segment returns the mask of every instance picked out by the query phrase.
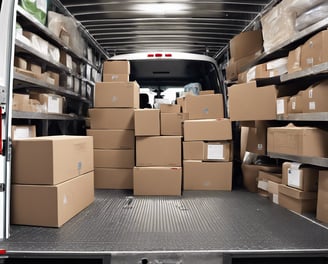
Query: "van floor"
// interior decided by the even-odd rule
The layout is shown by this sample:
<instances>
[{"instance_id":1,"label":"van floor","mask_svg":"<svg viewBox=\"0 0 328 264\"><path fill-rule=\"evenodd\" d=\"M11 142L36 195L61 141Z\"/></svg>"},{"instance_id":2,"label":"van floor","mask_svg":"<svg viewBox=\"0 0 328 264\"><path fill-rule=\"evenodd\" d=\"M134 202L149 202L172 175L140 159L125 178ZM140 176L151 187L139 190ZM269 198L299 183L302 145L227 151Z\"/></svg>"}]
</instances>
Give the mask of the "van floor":
<instances>
[{"instance_id":1,"label":"van floor","mask_svg":"<svg viewBox=\"0 0 328 264\"><path fill-rule=\"evenodd\" d=\"M321 251L328 252L328 231L327 226L318 224L311 220L300 216L272 203L267 199L255 194L240 190L230 192L218 191L185 191L181 197L150 197L144 196L134 197L131 191L113 190L96 190L94 203L73 218L60 228L33 227L11 225L11 238L0 243L1 248L5 248L9 252L79 252L154 251L217 251L221 252L230 251L244 252L251 251L295 251L309 250L314 252Z\"/></svg>"}]
</instances>

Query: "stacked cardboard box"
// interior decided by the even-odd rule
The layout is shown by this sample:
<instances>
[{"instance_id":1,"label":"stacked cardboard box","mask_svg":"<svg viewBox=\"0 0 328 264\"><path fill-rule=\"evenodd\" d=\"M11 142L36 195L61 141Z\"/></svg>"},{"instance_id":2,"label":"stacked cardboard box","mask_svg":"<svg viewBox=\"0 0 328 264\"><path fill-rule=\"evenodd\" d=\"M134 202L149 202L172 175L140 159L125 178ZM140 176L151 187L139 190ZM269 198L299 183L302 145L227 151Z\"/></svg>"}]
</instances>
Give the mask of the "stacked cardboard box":
<instances>
[{"instance_id":1,"label":"stacked cardboard box","mask_svg":"<svg viewBox=\"0 0 328 264\"><path fill-rule=\"evenodd\" d=\"M91 137L83 136L50 136L48 137L36 137L32 138L18 139L13 142L12 191L12 215L11 222L14 224L59 227L94 201L94 181L93 145Z\"/></svg>"},{"instance_id":2,"label":"stacked cardboard box","mask_svg":"<svg viewBox=\"0 0 328 264\"><path fill-rule=\"evenodd\" d=\"M136 146L136 167L134 167L133 177L134 195L181 195L182 174L181 161L181 137L178 133L181 133L181 129L176 129L179 123L179 122L178 115L175 117L178 121L173 122L173 129L168 129L167 124L172 124L169 122L164 124L163 131L170 131L166 134L176 134L178 135L161 135L160 109L137 109L135 112L135 124ZM180 113L174 113L177 110L172 110L173 114L179 114ZM167 107L171 109L176 108L175 106Z\"/></svg>"},{"instance_id":3,"label":"stacked cardboard box","mask_svg":"<svg viewBox=\"0 0 328 264\"><path fill-rule=\"evenodd\" d=\"M94 137L95 186L95 188L104 189L132 189L133 185L133 168L135 164L135 149L134 126L134 109L139 107L139 85L135 82L129 82L130 65L128 61L108 61L104 63L103 77L104 82L97 82L95 88L94 108L89 110L90 118L90 125L91 129L87 130L87 134Z\"/></svg>"}]
</instances>

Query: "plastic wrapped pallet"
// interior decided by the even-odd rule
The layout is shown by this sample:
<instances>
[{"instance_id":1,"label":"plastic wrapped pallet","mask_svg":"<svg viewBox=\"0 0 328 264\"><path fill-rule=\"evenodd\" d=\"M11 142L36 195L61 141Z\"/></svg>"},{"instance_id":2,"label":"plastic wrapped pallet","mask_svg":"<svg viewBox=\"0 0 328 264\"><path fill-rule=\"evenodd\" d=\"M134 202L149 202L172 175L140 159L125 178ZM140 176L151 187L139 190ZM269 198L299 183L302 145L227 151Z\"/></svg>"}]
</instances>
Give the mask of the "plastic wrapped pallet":
<instances>
[{"instance_id":1,"label":"plastic wrapped pallet","mask_svg":"<svg viewBox=\"0 0 328 264\"><path fill-rule=\"evenodd\" d=\"M295 13L297 17L301 15L305 12L311 9L320 4L325 2L325 0L310 0L312 1L306 0L285 0L281 2L281 6L288 12Z\"/></svg>"},{"instance_id":2,"label":"plastic wrapped pallet","mask_svg":"<svg viewBox=\"0 0 328 264\"><path fill-rule=\"evenodd\" d=\"M298 31L300 31L326 18L327 18L328 10L328 3L326 2L304 13L297 18L295 26Z\"/></svg>"},{"instance_id":3,"label":"plastic wrapped pallet","mask_svg":"<svg viewBox=\"0 0 328 264\"><path fill-rule=\"evenodd\" d=\"M46 22L47 13L47 9L48 1L46 0L21 0L21 5L26 11L32 15L43 24L47 23Z\"/></svg>"}]
</instances>

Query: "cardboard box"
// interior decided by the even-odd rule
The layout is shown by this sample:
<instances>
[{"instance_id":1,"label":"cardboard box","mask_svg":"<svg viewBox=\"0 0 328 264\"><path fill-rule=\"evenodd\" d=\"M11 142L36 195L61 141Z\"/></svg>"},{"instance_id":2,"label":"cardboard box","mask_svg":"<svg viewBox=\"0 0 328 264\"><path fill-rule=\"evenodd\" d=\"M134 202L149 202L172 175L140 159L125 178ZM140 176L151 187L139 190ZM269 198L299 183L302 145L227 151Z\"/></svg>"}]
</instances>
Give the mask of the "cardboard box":
<instances>
[{"instance_id":1,"label":"cardboard box","mask_svg":"<svg viewBox=\"0 0 328 264\"><path fill-rule=\"evenodd\" d=\"M93 136L93 141L95 150L96 149L135 149L135 138L134 131L132 130L100 130L88 129L87 131L87 135L89 136Z\"/></svg>"},{"instance_id":2,"label":"cardboard box","mask_svg":"<svg viewBox=\"0 0 328 264\"><path fill-rule=\"evenodd\" d=\"M214 90L201 90L203 91L199 91L199 95L204 95L215 94Z\"/></svg>"},{"instance_id":3,"label":"cardboard box","mask_svg":"<svg viewBox=\"0 0 328 264\"><path fill-rule=\"evenodd\" d=\"M232 160L232 146L231 142L227 141L223 141L217 142L213 141L209 142L199 141L191 141L187 142L183 142L183 160L191 160L214 161L225 161L227 162Z\"/></svg>"},{"instance_id":4,"label":"cardboard box","mask_svg":"<svg viewBox=\"0 0 328 264\"><path fill-rule=\"evenodd\" d=\"M46 56L49 56L48 51L48 47L49 45L48 41L46 41L39 36L31 32L25 31L23 31L23 35L31 41L31 47L38 52Z\"/></svg>"},{"instance_id":5,"label":"cardboard box","mask_svg":"<svg viewBox=\"0 0 328 264\"><path fill-rule=\"evenodd\" d=\"M105 61L103 65L103 74L130 74L130 62L128 61Z\"/></svg>"},{"instance_id":6,"label":"cardboard box","mask_svg":"<svg viewBox=\"0 0 328 264\"><path fill-rule=\"evenodd\" d=\"M163 113L181 113L181 106L177 104L160 104L160 112Z\"/></svg>"},{"instance_id":7,"label":"cardboard box","mask_svg":"<svg viewBox=\"0 0 328 264\"><path fill-rule=\"evenodd\" d=\"M13 107L12 105L13 110L20 111L24 111L24 106L29 104L29 95L27 94L22 94L14 93L13 96Z\"/></svg>"},{"instance_id":8,"label":"cardboard box","mask_svg":"<svg viewBox=\"0 0 328 264\"><path fill-rule=\"evenodd\" d=\"M186 161L186 159L183 163L184 167L183 186L183 190L221 190L232 191L232 162L213 162L191 161Z\"/></svg>"},{"instance_id":9,"label":"cardboard box","mask_svg":"<svg viewBox=\"0 0 328 264\"><path fill-rule=\"evenodd\" d=\"M88 172L93 171L94 167L93 158L93 146L92 137L84 136L49 136L45 137L39 137L15 140L13 152L12 181L13 183L22 184L57 184L68 180Z\"/></svg>"},{"instance_id":10,"label":"cardboard box","mask_svg":"<svg viewBox=\"0 0 328 264\"><path fill-rule=\"evenodd\" d=\"M60 77L59 74L51 71L47 71L47 72L49 76L49 78L51 78L52 79L51 84L56 85L54 86L59 86L59 81Z\"/></svg>"},{"instance_id":11,"label":"cardboard box","mask_svg":"<svg viewBox=\"0 0 328 264\"><path fill-rule=\"evenodd\" d=\"M276 87L272 85L259 88L258 89L255 82L249 82L251 83L239 84L229 87L229 108L231 121L262 120L272 120L276 119L276 93L277 95Z\"/></svg>"},{"instance_id":12,"label":"cardboard box","mask_svg":"<svg viewBox=\"0 0 328 264\"><path fill-rule=\"evenodd\" d=\"M303 102L302 95L303 91L301 91L296 95L289 97L288 108L287 112L290 113L302 113L303 111Z\"/></svg>"},{"instance_id":13,"label":"cardboard box","mask_svg":"<svg viewBox=\"0 0 328 264\"><path fill-rule=\"evenodd\" d=\"M278 204L279 204L279 185L281 184L268 180L267 183L267 191L269 194L269 198L273 203Z\"/></svg>"},{"instance_id":14,"label":"cardboard box","mask_svg":"<svg viewBox=\"0 0 328 264\"><path fill-rule=\"evenodd\" d=\"M304 113L319 112L328 112L328 105L326 101L326 99L328 96L328 80L327 80L320 82L311 86L307 89L305 90L301 93L303 106L302 109Z\"/></svg>"},{"instance_id":15,"label":"cardboard box","mask_svg":"<svg viewBox=\"0 0 328 264\"><path fill-rule=\"evenodd\" d=\"M183 121L188 119L188 114L184 113L161 113L161 126L160 124L161 131L161 135L172 136L183 136Z\"/></svg>"},{"instance_id":16,"label":"cardboard box","mask_svg":"<svg viewBox=\"0 0 328 264\"><path fill-rule=\"evenodd\" d=\"M95 86L95 92L94 107L105 107L126 108L139 108L139 85L135 82L98 82Z\"/></svg>"},{"instance_id":17,"label":"cardboard box","mask_svg":"<svg viewBox=\"0 0 328 264\"><path fill-rule=\"evenodd\" d=\"M181 157L182 152L181 147L181 136L154 136L152 137L136 137L136 166L144 167L161 166L166 166L181 167Z\"/></svg>"},{"instance_id":18,"label":"cardboard box","mask_svg":"<svg viewBox=\"0 0 328 264\"><path fill-rule=\"evenodd\" d=\"M231 122L230 119L206 119L202 120L186 120L184 123L184 140L186 141L205 140L212 141L227 140L231 140L232 138Z\"/></svg>"},{"instance_id":19,"label":"cardboard box","mask_svg":"<svg viewBox=\"0 0 328 264\"><path fill-rule=\"evenodd\" d=\"M328 132L314 127L297 127L291 124L284 127L272 127L268 128L267 149L268 152L292 155L314 157L328 157Z\"/></svg>"},{"instance_id":20,"label":"cardboard box","mask_svg":"<svg viewBox=\"0 0 328 264\"><path fill-rule=\"evenodd\" d=\"M281 184L282 180L282 175L280 174L267 172L263 171L259 171L258 176L257 182L258 192L261 195L265 197L270 197L269 192L269 181L279 184Z\"/></svg>"},{"instance_id":21,"label":"cardboard box","mask_svg":"<svg viewBox=\"0 0 328 264\"><path fill-rule=\"evenodd\" d=\"M282 184L279 187L279 204L283 207L289 210L294 211L301 214L315 212L317 203L317 193L315 192L305 192Z\"/></svg>"},{"instance_id":22,"label":"cardboard box","mask_svg":"<svg viewBox=\"0 0 328 264\"><path fill-rule=\"evenodd\" d=\"M269 122L263 121L255 121L253 122L247 124L248 130L248 132L246 144L246 151L253 153L255 153L261 155L266 155L267 151L267 129L270 125ZM244 124L241 125L244 126Z\"/></svg>"},{"instance_id":23,"label":"cardboard box","mask_svg":"<svg viewBox=\"0 0 328 264\"><path fill-rule=\"evenodd\" d=\"M295 49L290 51L289 52L288 56L288 60L287 69L289 74L302 70L301 65L301 58L302 46L300 46Z\"/></svg>"},{"instance_id":24,"label":"cardboard box","mask_svg":"<svg viewBox=\"0 0 328 264\"><path fill-rule=\"evenodd\" d=\"M129 74L115 74L111 73L113 74L107 73L109 74L103 74L103 82L129 82Z\"/></svg>"},{"instance_id":25,"label":"cardboard box","mask_svg":"<svg viewBox=\"0 0 328 264\"><path fill-rule=\"evenodd\" d=\"M186 112L186 108L185 101L186 97L178 97L177 100L177 104L180 105L182 112L184 113Z\"/></svg>"},{"instance_id":26,"label":"cardboard box","mask_svg":"<svg viewBox=\"0 0 328 264\"><path fill-rule=\"evenodd\" d=\"M93 172L89 172L78 177L68 180L56 185L27 185L13 184L11 190L11 195L12 199L11 206L11 223L21 225L43 226L52 227L60 227L78 213L91 204L94 200L94 176Z\"/></svg>"},{"instance_id":27,"label":"cardboard box","mask_svg":"<svg viewBox=\"0 0 328 264\"><path fill-rule=\"evenodd\" d=\"M317 211L316 218L321 221L327 223L328 223L328 202L327 204L328 198L328 171L326 170L320 170L319 174L318 189Z\"/></svg>"},{"instance_id":28,"label":"cardboard box","mask_svg":"<svg viewBox=\"0 0 328 264\"><path fill-rule=\"evenodd\" d=\"M63 104L64 100L62 96L57 95L53 94L31 94L30 98L31 97L33 99L37 99L40 103L42 105L46 108L45 112L50 113L55 113L62 114L63 112Z\"/></svg>"},{"instance_id":29,"label":"cardboard box","mask_svg":"<svg viewBox=\"0 0 328 264\"><path fill-rule=\"evenodd\" d=\"M179 196L181 195L182 175L182 167L134 167L133 174L133 183L134 195L166 195Z\"/></svg>"},{"instance_id":30,"label":"cardboard box","mask_svg":"<svg viewBox=\"0 0 328 264\"><path fill-rule=\"evenodd\" d=\"M120 109L112 108L102 109L98 109L94 108L96 109L89 109L90 121L91 130L92 129L118 129L129 130L134 129L134 109Z\"/></svg>"},{"instance_id":31,"label":"cardboard box","mask_svg":"<svg viewBox=\"0 0 328 264\"><path fill-rule=\"evenodd\" d=\"M318 189L318 178L319 172L318 168L313 167L294 162L284 162L283 165L283 174L282 183L291 187L299 189L303 191L311 192L312 191L317 191Z\"/></svg>"},{"instance_id":32,"label":"cardboard box","mask_svg":"<svg viewBox=\"0 0 328 264\"><path fill-rule=\"evenodd\" d=\"M130 169L134 167L135 165L135 151L133 150L122 149L118 150L104 149L95 149L94 152L94 166L97 168L123 168Z\"/></svg>"},{"instance_id":33,"label":"cardboard box","mask_svg":"<svg viewBox=\"0 0 328 264\"><path fill-rule=\"evenodd\" d=\"M94 174L95 188L96 189L133 189L133 169L126 169L104 168L95 168Z\"/></svg>"},{"instance_id":34,"label":"cardboard box","mask_svg":"<svg viewBox=\"0 0 328 264\"><path fill-rule=\"evenodd\" d=\"M237 64L233 58L231 58L227 64L226 69L226 80L229 81L234 81L238 79L238 75L239 73L237 69Z\"/></svg>"},{"instance_id":35,"label":"cardboard box","mask_svg":"<svg viewBox=\"0 0 328 264\"><path fill-rule=\"evenodd\" d=\"M11 138L12 140L28 138L36 137L36 126L34 125L21 125L15 126L14 124L11 128Z\"/></svg>"},{"instance_id":36,"label":"cardboard box","mask_svg":"<svg viewBox=\"0 0 328 264\"><path fill-rule=\"evenodd\" d=\"M291 97L285 96L287 97L283 97L277 98L276 103L277 115L287 116L288 112L288 106L289 98Z\"/></svg>"},{"instance_id":37,"label":"cardboard box","mask_svg":"<svg viewBox=\"0 0 328 264\"><path fill-rule=\"evenodd\" d=\"M15 56L14 61L14 66L24 70L27 70L27 61L25 59Z\"/></svg>"},{"instance_id":38,"label":"cardboard box","mask_svg":"<svg viewBox=\"0 0 328 264\"><path fill-rule=\"evenodd\" d=\"M72 57L64 51L62 49L60 52L60 63L64 65L66 67L70 69L73 69L73 66Z\"/></svg>"},{"instance_id":39,"label":"cardboard box","mask_svg":"<svg viewBox=\"0 0 328 264\"><path fill-rule=\"evenodd\" d=\"M183 108L183 112L188 113L189 115L189 120L200 119L224 118L224 115L223 98L221 94L210 94L210 95L188 96L186 97L185 102L185 108Z\"/></svg>"},{"instance_id":40,"label":"cardboard box","mask_svg":"<svg viewBox=\"0 0 328 264\"><path fill-rule=\"evenodd\" d=\"M136 109L135 112L135 135L138 136L159 136L160 134L160 110L158 109Z\"/></svg>"}]
</instances>

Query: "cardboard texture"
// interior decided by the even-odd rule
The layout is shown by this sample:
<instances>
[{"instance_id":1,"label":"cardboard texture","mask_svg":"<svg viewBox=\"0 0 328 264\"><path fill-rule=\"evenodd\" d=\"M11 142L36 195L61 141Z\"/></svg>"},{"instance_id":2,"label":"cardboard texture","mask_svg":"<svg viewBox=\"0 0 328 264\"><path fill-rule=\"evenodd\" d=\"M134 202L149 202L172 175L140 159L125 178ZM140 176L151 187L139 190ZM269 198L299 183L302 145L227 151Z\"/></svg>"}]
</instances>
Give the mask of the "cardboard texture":
<instances>
[{"instance_id":1,"label":"cardboard texture","mask_svg":"<svg viewBox=\"0 0 328 264\"><path fill-rule=\"evenodd\" d=\"M277 98L276 103L277 115L283 116L287 116L288 112L288 104L290 97L286 96L287 97L283 97Z\"/></svg>"},{"instance_id":2,"label":"cardboard texture","mask_svg":"<svg viewBox=\"0 0 328 264\"><path fill-rule=\"evenodd\" d=\"M303 111L303 102L302 95L303 91L300 91L298 94L290 97L288 103L288 108L287 112L290 113L302 113Z\"/></svg>"},{"instance_id":3,"label":"cardboard texture","mask_svg":"<svg viewBox=\"0 0 328 264\"><path fill-rule=\"evenodd\" d=\"M150 137L136 137L136 166L145 167L162 166L181 167L181 159L182 155L181 144L181 136L154 136Z\"/></svg>"},{"instance_id":4,"label":"cardboard texture","mask_svg":"<svg viewBox=\"0 0 328 264\"><path fill-rule=\"evenodd\" d=\"M302 70L301 65L301 58L302 46L300 46L295 49L290 51L289 52L288 56L288 60L287 69L289 74Z\"/></svg>"},{"instance_id":5,"label":"cardboard texture","mask_svg":"<svg viewBox=\"0 0 328 264\"><path fill-rule=\"evenodd\" d=\"M188 96L186 97L185 102L185 108L183 108L183 112L188 113L189 115L189 120L200 119L224 118L224 115L223 98L221 94L210 94L210 95Z\"/></svg>"},{"instance_id":6,"label":"cardboard texture","mask_svg":"<svg viewBox=\"0 0 328 264\"><path fill-rule=\"evenodd\" d=\"M183 163L184 168L183 185L183 190L219 190L232 191L232 162L213 162L191 161L186 161L186 159Z\"/></svg>"},{"instance_id":7,"label":"cardboard texture","mask_svg":"<svg viewBox=\"0 0 328 264\"><path fill-rule=\"evenodd\" d=\"M323 222L328 223L328 175L328 171L326 170L322 170L319 172L318 191L317 211L316 218L319 220Z\"/></svg>"},{"instance_id":8,"label":"cardboard texture","mask_svg":"<svg viewBox=\"0 0 328 264\"><path fill-rule=\"evenodd\" d=\"M100 130L88 129L87 131L87 135L93 137L93 142L95 150L96 149L135 149L135 138L134 131L132 130Z\"/></svg>"},{"instance_id":9,"label":"cardboard texture","mask_svg":"<svg viewBox=\"0 0 328 264\"><path fill-rule=\"evenodd\" d=\"M278 195L279 193L279 185L281 184L270 180L267 181L268 185L268 190L267 190L269 193Z\"/></svg>"},{"instance_id":10,"label":"cardboard texture","mask_svg":"<svg viewBox=\"0 0 328 264\"><path fill-rule=\"evenodd\" d=\"M215 94L214 90L201 90L203 91L199 91L199 95L204 95Z\"/></svg>"},{"instance_id":11,"label":"cardboard texture","mask_svg":"<svg viewBox=\"0 0 328 264\"><path fill-rule=\"evenodd\" d=\"M230 119L206 119L202 120L186 120L184 123L184 141L190 141L205 140L209 141L232 140L232 132L231 123Z\"/></svg>"},{"instance_id":12,"label":"cardboard texture","mask_svg":"<svg viewBox=\"0 0 328 264\"><path fill-rule=\"evenodd\" d=\"M130 74L130 62L128 61L105 61L103 64L103 74Z\"/></svg>"},{"instance_id":13,"label":"cardboard texture","mask_svg":"<svg viewBox=\"0 0 328 264\"><path fill-rule=\"evenodd\" d=\"M139 108L139 86L137 82L97 82L95 86L95 90L94 107L103 107L124 108Z\"/></svg>"},{"instance_id":14,"label":"cardboard texture","mask_svg":"<svg viewBox=\"0 0 328 264\"><path fill-rule=\"evenodd\" d=\"M117 109L113 108L99 109L95 108L93 109L89 109L90 121L90 125L91 129L118 129L129 130L134 129L134 109Z\"/></svg>"},{"instance_id":15,"label":"cardboard texture","mask_svg":"<svg viewBox=\"0 0 328 264\"><path fill-rule=\"evenodd\" d=\"M104 168L95 168L94 175L94 181L95 189L133 189L133 169L126 169Z\"/></svg>"},{"instance_id":16,"label":"cardboard texture","mask_svg":"<svg viewBox=\"0 0 328 264\"><path fill-rule=\"evenodd\" d=\"M107 73L103 74L103 82L129 82L129 74L120 74L108 73L106 74Z\"/></svg>"},{"instance_id":17,"label":"cardboard texture","mask_svg":"<svg viewBox=\"0 0 328 264\"><path fill-rule=\"evenodd\" d=\"M307 213L315 212L317 203L317 193L315 192L307 192L301 191L291 187L282 184L280 185L279 186L279 204L283 207L289 210L294 211L300 214Z\"/></svg>"},{"instance_id":18,"label":"cardboard texture","mask_svg":"<svg viewBox=\"0 0 328 264\"><path fill-rule=\"evenodd\" d=\"M311 86L307 89L305 90L301 93L303 106L302 105L302 109L304 113L319 112L328 112L328 105L326 99L328 96L328 80L327 80L320 82Z\"/></svg>"},{"instance_id":19,"label":"cardboard texture","mask_svg":"<svg viewBox=\"0 0 328 264\"><path fill-rule=\"evenodd\" d=\"M53 227L60 227L78 213L91 204L94 200L94 176L93 172L90 172L61 183L57 185L27 185L13 184L11 190L11 195L12 199L11 204L11 224Z\"/></svg>"},{"instance_id":20,"label":"cardboard texture","mask_svg":"<svg viewBox=\"0 0 328 264\"><path fill-rule=\"evenodd\" d=\"M15 141L13 152L12 181L13 183L24 184L57 184L68 180L88 172L93 171L94 167L93 158L93 146L92 137L84 136L49 136L45 137L39 137L23 139L19 139Z\"/></svg>"},{"instance_id":21,"label":"cardboard texture","mask_svg":"<svg viewBox=\"0 0 328 264\"><path fill-rule=\"evenodd\" d=\"M328 157L328 132L325 131L318 128L310 127L296 127L292 125L289 125L284 127L274 127L268 128L267 148L268 152L302 156L315 157Z\"/></svg>"},{"instance_id":22,"label":"cardboard texture","mask_svg":"<svg viewBox=\"0 0 328 264\"><path fill-rule=\"evenodd\" d=\"M158 109L136 109L135 112L135 135L138 136L159 136L160 134L160 110Z\"/></svg>"},{"instance_id":23,"label":"cardboard texture","mask_svg":"<svg viewBox=\"0 0 328 264\"><path fill-rule=\"evenodd\" d=\"M135 165L135 154L134 150L126 150L121 149L117 150L105 149L95 149L94 152L94 166L97 168L133 168Z\"/></svg>"},{"instance_id":24,"label":"cardboard texture","mask_svg":"<svg viewBox=\"0 0 328 264\"><path fill-rule=\"evenodd\" d=\"M133 185L134 195L165 195L180 196L182 187L182 167L135 167L133 171Z\"/></svg>"},{"instance_id":25,"label":"cardboard texture","mask_svg":"<svg viewBox=\"0 0 328 264\"><path fill-rule=\"evenodd\" d=\"M256 82L249 82L251 83L239 84L229 87L229 106L231 122L232 121L263 120L272 120L276 119L276 96L277 92L275 86L267 86L259 88L256 87Z\"/></svg>"},{"instance_id":26,"label":"cardboard texture","mask_svg":"<svg viewBox=\"0 0 328 264\"><path fill-rule=\"evenodd\" d=\"M254 121L249 124L245 125L245 126L249 126L248 128L248 132L246 144L246 151L253 153L255 153L261 155L266 155L267 151L267 129L270 125L269 122L263 121ZM244 126L244 125L242 122L242 126Z\"/></svg>"},{"instance_id":27,"label":"cardboard texture","mask_svg":"<svg viewBox=\"0 0 328 264\"><path fill-rule=\"evenodd\" d=\"M29 138L36 137L36 126L34 125L20 125L16 126L12 126L11 129L11 138L12 140L19 139Z\"/></svg>"},{"instance_id":28,"label":"cardboard texture","mask_svg":"<svg viewBox=\"0 0 328 264\"><path fill-rule=\"evenodd\" d=\"M188 119L188 114L184 113L161 113L161 119L160 117L161 123L160 127L161 129L161 135L166 136L183 136L183 121Z\"/></svg>"},{"instance_id":29,"label":"cardboard texture","mask_svg":"<svg viewBox=\"0 0 328 264\"><path fill-rule=\"evenodd\" d=\"M184 114L186 111L185 98L187 97L178 97L177 99L177 103L179 106L180 104L181 110Z\"/></svg>"},{"instance_id":30,"label":"cardboard texture","mask_svg":"<svg viewBox=\"0 0 328 264\"><path fill-rule=\"evenodd\" d=\"M177 104L160 104L160 110L161 114L164 113L181 113L181 106Z\"/></svg>"}]
</instances>

